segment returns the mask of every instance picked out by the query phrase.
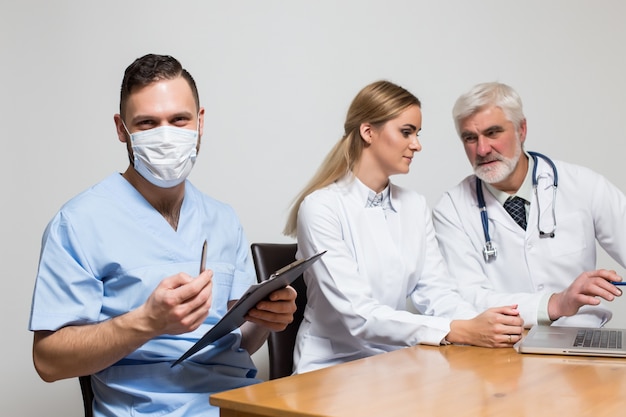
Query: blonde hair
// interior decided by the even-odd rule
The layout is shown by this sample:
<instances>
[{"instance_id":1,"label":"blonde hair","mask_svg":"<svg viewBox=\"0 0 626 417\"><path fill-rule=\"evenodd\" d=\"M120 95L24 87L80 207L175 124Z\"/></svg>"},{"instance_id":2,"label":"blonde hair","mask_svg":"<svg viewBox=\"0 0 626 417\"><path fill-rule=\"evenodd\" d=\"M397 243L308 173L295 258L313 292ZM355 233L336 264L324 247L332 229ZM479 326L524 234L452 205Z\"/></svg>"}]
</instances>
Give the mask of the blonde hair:
<instances>
[{"instance_id":1,"label":"blonde hair","mask_svg":"<svg viewBox=\"0 0 626 417\"><path fill-rule=\"evenodd\" d=\"M388 121L397 117L407 108L412 105L422 106L419 99L403 88L388 81L381 80L368 85L361 90L353 100L348 110L344 127L344 135L332 148L315 174L306 186L295 198L283 233L289 236L295 237L297 229L297 219L300 206L306 196L336 181L349 172L353 172L361 157L362 152L366 144L360 133L360 128L363 123L370 123L376 126L381 126Z\"/></svg>"}]
</instances>

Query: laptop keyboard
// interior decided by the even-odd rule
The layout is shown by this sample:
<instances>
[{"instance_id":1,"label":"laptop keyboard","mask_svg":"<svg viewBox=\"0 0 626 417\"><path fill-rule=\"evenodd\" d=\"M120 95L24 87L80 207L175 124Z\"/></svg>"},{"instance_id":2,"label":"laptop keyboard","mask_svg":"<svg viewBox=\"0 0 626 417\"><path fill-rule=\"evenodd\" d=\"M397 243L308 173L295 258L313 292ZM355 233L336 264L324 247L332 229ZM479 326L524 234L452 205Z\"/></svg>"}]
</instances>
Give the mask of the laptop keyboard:
<instances>
[{"instance_id":1,"label":"laptop keyboard","mask_svg":"<svg viewBox=\"0 0 626 417\"><path fill-rule=\"evenodd\" d=\"M617 330L599 329L580 329L578 332L574 342L574 347L593 347L595 348L622 349L622 332Z\"/></svg>"}]
</instances>

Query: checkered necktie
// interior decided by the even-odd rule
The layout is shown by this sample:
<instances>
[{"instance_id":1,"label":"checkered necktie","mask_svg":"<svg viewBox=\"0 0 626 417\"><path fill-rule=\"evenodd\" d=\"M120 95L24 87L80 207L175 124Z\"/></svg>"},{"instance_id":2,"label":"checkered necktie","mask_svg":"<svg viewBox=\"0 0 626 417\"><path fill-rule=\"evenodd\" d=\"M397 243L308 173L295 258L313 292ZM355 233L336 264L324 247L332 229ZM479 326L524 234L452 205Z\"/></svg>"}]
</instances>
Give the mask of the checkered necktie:
<instances>
[{"instance_id":1,"label":"checkered necktie","mask_svg":"<svg viewBox=\"0 0 626 417\"><path fill-rule=\"evenodd\" d=\"M526 219L525 204L525 200L521 198L516 196L517 197L510 198L505 201L504 206L505 209L520 227L522 227L525 231L527 224Z\"/></svg>"}]
</instances>

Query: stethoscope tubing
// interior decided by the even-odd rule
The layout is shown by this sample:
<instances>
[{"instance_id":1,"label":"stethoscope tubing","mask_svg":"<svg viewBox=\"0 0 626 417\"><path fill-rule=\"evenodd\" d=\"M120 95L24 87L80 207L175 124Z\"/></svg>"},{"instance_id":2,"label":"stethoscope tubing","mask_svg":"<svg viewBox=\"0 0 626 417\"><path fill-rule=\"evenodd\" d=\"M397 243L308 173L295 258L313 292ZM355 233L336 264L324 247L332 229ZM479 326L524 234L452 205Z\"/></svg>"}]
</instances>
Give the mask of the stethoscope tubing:
<instances>
[{"instance_id":1,"label":"stethoscope tubing","mask_svg":"<svg viewBox=\"0 0 626 417\"><path fill-rule=\"evenodd\" d=\"M489 230L488 215L482 187L482 181L476 176L476 190L477 198L485 241L483 252L486 261L488 262L492 256L494 259L497 255L497 252L490 237ZM532 157L534 162L532 178L532 183L535 193L537 193L537 183L538 185L537 174L538 158L542 158L545 162L549 164L553 172L553 201L552 212L554 220L554 229L550 232L546 233L539 230L540 237L554 237L554 230L556 227L556 222L554 204L556 196L556 190L558 186L558 171L553 161L547 156L537 152L528 151L528 154Z\"/></svg>"}]
</instances>

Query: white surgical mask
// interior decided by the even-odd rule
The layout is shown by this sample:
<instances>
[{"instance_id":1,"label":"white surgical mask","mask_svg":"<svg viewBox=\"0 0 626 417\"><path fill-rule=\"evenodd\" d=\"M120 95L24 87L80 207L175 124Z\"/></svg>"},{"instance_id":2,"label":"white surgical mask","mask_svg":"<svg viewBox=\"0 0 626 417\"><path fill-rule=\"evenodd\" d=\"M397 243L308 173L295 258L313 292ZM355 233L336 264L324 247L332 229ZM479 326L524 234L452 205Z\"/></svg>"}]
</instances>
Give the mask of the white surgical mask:
<instances>
[{"instance_id":1,"label":"white surgical mask","mask_svg":"<svg viewBox=\"0 0 626 417\"><path fill-rule=\"evenodd\" d=\"M134 168L139 174L154 185L163 188L170 188L180 184L185 180L191 171L195 162L197 154L197 148L198 131L171 126L162 126L129 134L134 157Z\"/></svg>"}]
</instances>

